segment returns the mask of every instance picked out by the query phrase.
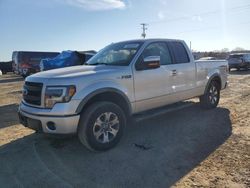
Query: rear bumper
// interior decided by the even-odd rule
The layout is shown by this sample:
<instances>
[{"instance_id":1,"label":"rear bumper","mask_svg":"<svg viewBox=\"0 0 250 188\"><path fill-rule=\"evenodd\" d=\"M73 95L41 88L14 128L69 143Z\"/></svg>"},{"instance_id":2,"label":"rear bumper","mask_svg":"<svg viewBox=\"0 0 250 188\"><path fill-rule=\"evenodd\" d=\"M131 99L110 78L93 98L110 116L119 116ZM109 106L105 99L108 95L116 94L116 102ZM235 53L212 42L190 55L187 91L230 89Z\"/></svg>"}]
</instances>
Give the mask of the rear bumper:
<instances>
[{"instance_id":1,"label":"rear bumper","mask_svg":"<svg viewBox=\"0 0 250 188\"><path fill-rule=\"evenodd\" d=\"M228 85L229 81L226 81L226 82L223 88L221 89L226 89Z\"/></svg>"},{"instance_id":2,"label":"rear bumper","mask_svg":"<svg viewBox=\"0 0 250 188\"><path fill-rule=\"evenodd\" d=\"M37 131L38 132L40 132L52 134L74 134L77 132L77 128L80 117L80 115L64 116L45 116L37 115L25 112L20 109L19 108L18 114L20 123L27 127Z\"/></svg>"}]
</instances>

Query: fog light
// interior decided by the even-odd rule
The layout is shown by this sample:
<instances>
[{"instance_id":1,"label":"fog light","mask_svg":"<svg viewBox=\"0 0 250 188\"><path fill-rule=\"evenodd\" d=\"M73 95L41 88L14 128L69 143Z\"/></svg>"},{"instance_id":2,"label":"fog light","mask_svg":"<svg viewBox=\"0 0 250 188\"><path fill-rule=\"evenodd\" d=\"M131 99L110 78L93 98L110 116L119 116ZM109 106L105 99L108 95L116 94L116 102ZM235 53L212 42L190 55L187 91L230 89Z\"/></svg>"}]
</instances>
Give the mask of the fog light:
<instances>
[{"instance_id":1,"label":"fog light","mask_svg":"<svg viewBox=\"0 0 250 188\"><path fill-rule=\"evenodd\" d=\"M50 130L54 130L52 131L56 130L56 127L54 122L49 121L48 123L47 121L47 128Z\"/></svg>"}]
</instances>

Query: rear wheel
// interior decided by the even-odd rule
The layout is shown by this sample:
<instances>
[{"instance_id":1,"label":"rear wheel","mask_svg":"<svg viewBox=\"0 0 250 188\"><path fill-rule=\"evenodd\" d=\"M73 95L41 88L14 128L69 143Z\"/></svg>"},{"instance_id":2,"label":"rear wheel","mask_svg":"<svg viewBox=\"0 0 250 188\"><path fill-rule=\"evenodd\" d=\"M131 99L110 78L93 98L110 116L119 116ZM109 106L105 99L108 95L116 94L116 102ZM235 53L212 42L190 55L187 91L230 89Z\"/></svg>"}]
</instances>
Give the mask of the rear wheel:
<instances>
[{"instance_id":1,"label":"rear wheel","mask_svg":"<svg viewBox=\"0 0 250 188\"><path fill-rule=\"evenodd\" d=\"M211 82L208 87L204 95L200 97L200 102L202 107L207 109L211 109L216 107L218 105L220 97L220 89L219 84L215 81L211 81Z\"/></svg>"},{"instance_id":2,"label":"rear wheel","mask_svg":"<svg viewBox=\"0 0 250 188\"><path fill-rule=\"evenodd\" d=\"M78 136L81 143L85 145L88 149L96 151L102 151L107 150L115 146L119 141L124 131L126 123L126 118L124 113L122 109L117 105L113 103L109 102L96 102L88 107L81 115L78 130Z\"/></svg>"}]
</instances>

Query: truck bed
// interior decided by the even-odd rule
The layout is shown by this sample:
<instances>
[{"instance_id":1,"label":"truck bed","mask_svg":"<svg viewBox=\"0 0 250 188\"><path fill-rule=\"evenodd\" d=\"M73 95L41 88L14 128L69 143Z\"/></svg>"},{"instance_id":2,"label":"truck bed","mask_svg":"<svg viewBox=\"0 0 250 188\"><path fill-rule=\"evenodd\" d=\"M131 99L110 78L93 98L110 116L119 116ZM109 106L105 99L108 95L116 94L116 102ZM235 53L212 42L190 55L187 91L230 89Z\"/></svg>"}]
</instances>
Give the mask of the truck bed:
<instances>
[{"instance_id":1,"label":"truck bed","mask_svg":"<svg viewBox=\"0 0 250 188\"><path fill-rule=\"evenodd\" d=\"M217 74L221 75L221 85L224 86L227 80L228 70L228 61L226 60L197 60L196 62L195 60L197 72L197 80L201 82L197 84L204 85L206 85L207 81L207 77L209 77L209 76L217 73Z\"/></svg>"}]
</instances>

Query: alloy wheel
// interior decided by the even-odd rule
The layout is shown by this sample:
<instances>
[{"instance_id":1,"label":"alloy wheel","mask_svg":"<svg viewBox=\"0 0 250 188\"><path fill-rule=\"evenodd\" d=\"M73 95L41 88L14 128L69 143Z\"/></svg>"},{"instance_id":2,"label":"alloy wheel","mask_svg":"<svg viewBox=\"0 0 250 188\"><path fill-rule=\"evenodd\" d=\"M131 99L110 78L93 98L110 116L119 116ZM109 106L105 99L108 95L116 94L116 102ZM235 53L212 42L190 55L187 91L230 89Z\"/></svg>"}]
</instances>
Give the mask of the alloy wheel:
<instances>
[{"instance_id":1,"label":"alloy wheel","mask_svg":"<svg viewBox=\"0 0 250 188\"><path fill-rule=\"evenodd\" d=\"M112 141L116 136L119 130L119 124L120 124L118 116L115 113L111 112L107 112L103 113L99 116L97 118L94 124L93 129L93 133L96 139L99 143L108 143Z\"/></svg>"},{"instance_id":2,"label":"alloy wheel","mask_svg":"<svg viewBox=\"0 0 250 188\"><path fill-rule=\"evenodd\" d=\"M219 97L218 95L218 91L216 87L213 85L210 87L209 94L209 102L210 100L211 104L215 104L217 101Z\"/></svg>"}]
</instances>

